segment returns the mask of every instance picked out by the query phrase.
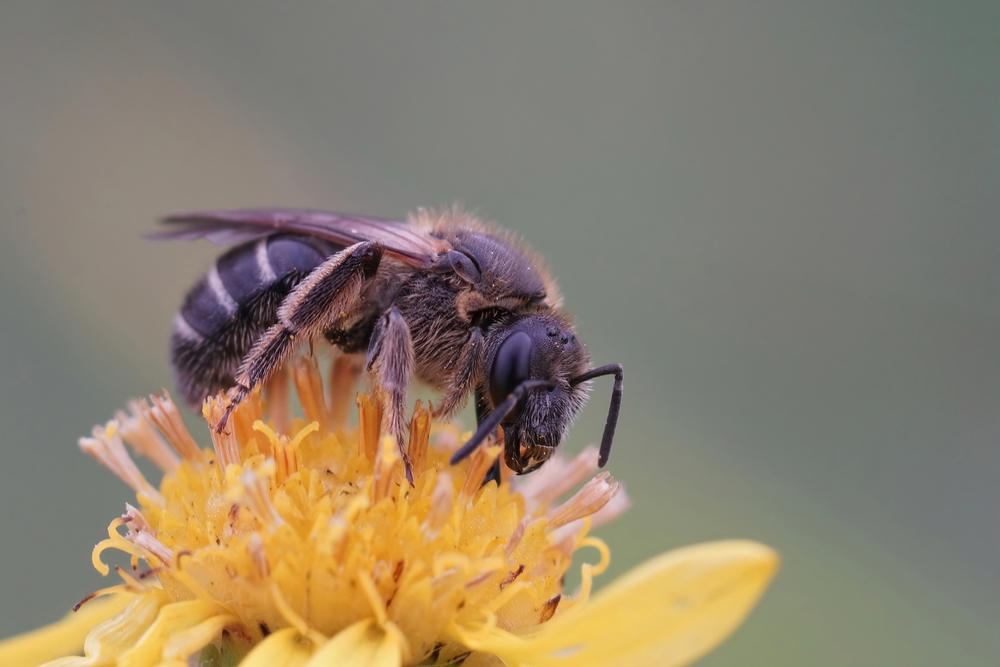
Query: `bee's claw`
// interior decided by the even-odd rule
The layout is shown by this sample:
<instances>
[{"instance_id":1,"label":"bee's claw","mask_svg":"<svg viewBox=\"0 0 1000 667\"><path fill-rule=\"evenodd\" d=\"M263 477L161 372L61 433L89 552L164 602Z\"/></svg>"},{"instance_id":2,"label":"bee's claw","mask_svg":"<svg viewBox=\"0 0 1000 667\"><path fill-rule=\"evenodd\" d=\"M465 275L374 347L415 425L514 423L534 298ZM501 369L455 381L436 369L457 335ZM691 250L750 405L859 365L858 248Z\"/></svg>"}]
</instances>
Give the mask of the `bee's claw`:
<instances>
[{"instance_id":1,"label":"bee's claw","mask_svg":"<svg viewBox=\"0 0 1000 667\"><path fill-rule=\"evenodd\" d=\"M410 486L415 487L414 477L410 460L401 437L397 441L401 457L404 467L404 474Z\"/></svg>"},{"instance_id":2,"label":"bee's claw","mask_svg":"<svg viewBox=\"0 0 1000 667\"><path fill-rule=\"evenodd\" d=\"M225 430L231 415L239 405L238 401L230 400L218 422L215 424L214 429L216 433L221 434L226 432Z\"/></svg>"},{"instance_id":3,"label":"bee's claw","mask_svg":"<svg viewBox=\"0 0 1000 667\"><path fill-rule=\"evenodd\" d=\"M227 407L222 416L215 426L214 429L216 433L220 434L224 433L228 422L229 418L234 406L230 405L231 406Z\"/></svg>"}]
</instances>

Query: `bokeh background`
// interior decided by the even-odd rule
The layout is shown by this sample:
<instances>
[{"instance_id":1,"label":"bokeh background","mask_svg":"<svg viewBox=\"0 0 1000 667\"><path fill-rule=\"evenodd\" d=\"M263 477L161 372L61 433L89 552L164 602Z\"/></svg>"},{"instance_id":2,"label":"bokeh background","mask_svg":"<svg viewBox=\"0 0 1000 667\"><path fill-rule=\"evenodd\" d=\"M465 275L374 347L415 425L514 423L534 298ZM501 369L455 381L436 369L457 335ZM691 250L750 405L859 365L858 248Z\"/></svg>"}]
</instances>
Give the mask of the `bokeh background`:
<instances>
[{"instance_id":1,"label":"bokeh background","mask_svg":"<svg viewBox=\"0 0 1000 667\"><path fill-rule=\"evenodd\" d=\"M209 245L142 241L158 216L185 209L283 204L400 217L416 207L462 202L525 236L548 259L597 363L622 362L626 368L625 403L611 468L636 500L633 510L602 533L615 549L610 578L662 550L702 540L747 536L774 545L785 558L781 574L744 627L703 665L983 665L1000 653L1000 4L978 3L443 3L92 2L31 1L0 4L0 637L53 620L102 581L90 567L90 550L130 495L125 486L76 449L75 441L133 397L170 385L165 349L171 320L183 294L219 251ZM611 382L603 382L569 438L571 452L599 439Z\"/></svg>"}]
</instances>

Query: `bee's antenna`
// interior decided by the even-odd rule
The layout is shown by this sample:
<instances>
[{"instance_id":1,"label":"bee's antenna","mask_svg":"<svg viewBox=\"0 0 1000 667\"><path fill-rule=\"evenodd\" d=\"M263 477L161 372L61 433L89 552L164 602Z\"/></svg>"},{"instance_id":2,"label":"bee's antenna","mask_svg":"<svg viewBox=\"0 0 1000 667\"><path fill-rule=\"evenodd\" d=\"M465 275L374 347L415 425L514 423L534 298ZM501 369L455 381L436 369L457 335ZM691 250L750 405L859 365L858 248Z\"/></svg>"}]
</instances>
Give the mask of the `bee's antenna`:
<instances>
[{"instance_id":1,"label":"bee's antenna","mask_svg":"<svg viewBox=\"0 0 1000 667\"><path fill-rule=\"evenodd\" d=\"M483 419L473 437L451 456L450 463L453 465L468 457L478 446L481 442L497 428L505 417L516 407L527 391L537 388L551 389L558 385L555 382L529 379L519 384L497 408Z\"/></svg>"},{"instance_id":2,"label":"bee's antenna","mask_svg":"<svg viewBox=\"0 0 1000 667\"><path fill-rule=\"evenodd\" d=\"M611 364L588 371L570 380L570 385L573 386L600 376L614 375L615 379L608 414L600 448L598 463L600 467L604 467L608 461L620 412L623 389L623 369L621 364Z\"/></svg>"}]
</instances>

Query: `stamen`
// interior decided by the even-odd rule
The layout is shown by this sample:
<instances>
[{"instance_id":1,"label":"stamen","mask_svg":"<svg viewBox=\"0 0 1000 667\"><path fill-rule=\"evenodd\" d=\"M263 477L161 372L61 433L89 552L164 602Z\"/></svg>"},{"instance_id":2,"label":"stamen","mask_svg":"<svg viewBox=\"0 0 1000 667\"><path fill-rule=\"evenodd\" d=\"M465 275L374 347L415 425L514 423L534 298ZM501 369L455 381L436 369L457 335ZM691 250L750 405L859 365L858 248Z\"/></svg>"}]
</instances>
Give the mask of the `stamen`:
<instances>
[{"instance_id":1,"label":"stamen","mask_svg":"<svg viewBox=\"0 0 1000 667\"><path fill-rule=\"evenodd\" d=\"M376 503L390 495L395 470L401 459L396 441L390 436L384 436L381 441L374 469L373 501Z\"/></svg>"},{"instance_id":2,"label":"stamen","mask_svg":"<svg viewBox=\"0 0 1000 667\"><path fill-rule=\"evenodd\" d=\"M99 589L87 595L70 608L73 612L77 612L85 604L96 598L116 593L134 593L135 591L130 590L128 584L119 584L108 587ZM116 565L116 572L120 569Z\"/></svg>"},{"instance_id":3,"label":"stamen","mask_svg":"<svg viewBox=\"0 0 1000 667\"><path fill-rule=\"evenodd\" d=\"M298 470L298 462L295 450L288 442L279 442L272 449L273 458L275 462L275 482L277 486L283 485L286 479Z\"/></svg>"},{"instance_id":4,"label":"stamen","mask_svg":"<svg viewBox=\"0 0 1000 667\"><path fill-rule=\"evenodd\" d=\"M320 532L317 539L317 546L321 551L329 554L336 563L343 563L345 557L350 528L354 523L359 514L370 506L369 493L372 481L368 479L357 495L349 501L346 507L342 509L334 516L329 519L326 531Z\"/></svg>"},{"instance_id":5,"label":"stamen","mask_svg":"<svg viewBox=\"0 0 1000 667\"><path fill-rule=\"evenodd\" d=\"M152 533L153 529L140 511L129 503L126 503L126 513L121 517L124 524L130 532L146 531Z\"/></svg>"},{"instance_id":6,"label":"stamen","mask_svg":"<svg viewBox=\"0 0 1000 667\"><path fill-rule=\"evenodd\" d=\"M529 520L526 518L520 521L518 525L512 533L505 548L505 555L507 559L510 559L514 551L520 544L524 536Z\"/></svg>"},{"instance_id":7,"label":"stamen","mask_svg":"<svg viewBox=\"0 0 1000 667\"><path fill-rule=\"evenodd\" d=\"M587 536L579 542L577 548L591 547L597 549L600 555L600 560L596 565L592 565L592 575L598 576L604 573L610 565L611 559L610 549L604 541L598 538L591 536Z\"/></svg>"},{"instance_id":8,"label":"stamen","mask_svg":"<svg viewBox=\"0 0 1000 667\"><path fill-rule=\"evenodd\" d=\"M370 462L375 460L381 433L382 411L382 401L376 396L374 402L369 395L359 393L356 399L359 416L359 452L367 457Z\"/></svg>"},{"instance_id":9,"label":"stamen","mask_svg":"<svg viewBox=\"0 0 1000 667\"><path fill-rule=\"evenodd\" d=\"M126 504L126 512L122 517L122 521L127 530L125 539L156 558L163 564L168 565L172 563L174 555L174 551L155 538L152 528L141 513L133 506Z\"/></svg>"},{"instance_id":10,"label":"stamen","mask_svg":"<svg viewBox=\"0 0 1000 667\"><path fill-rule=\"evenodd\" d=\"M299 399L304 411L307 421L319 423L321 428L324 432L329 430L329 419L323 391L321 376L314 360L310 357L298 356L292 360L293 377Z\"/></svg>"},{"instance_id":11,"label":"stamen","mask_svg":"<svg viewBox=\"0 0 1000 667\"><path fill-rule=\"evenodd\" d=\"M216 455L220 468L224 472L228 466L241 464L238 441L235 428L231 427L220 432L215 428L210 428L210 433ZM211 396L206 399L202 409L203 415L209 424L216 424L221 420L229 405L229 399L221 395Z\"/></svg>"},{"instance_id":12,"label":"stamen","mask_svg":"<svg viewBox=\"0 0 1000 667\"><path fill-rule=\"evenodd\" d=\"M566 557L571 557L573 550L579 548L580 545L576 543L576 536L584 535L597 526L602 525L616 518L627 510L631 505L631 500L624 488L620 487L618 492L607 504L592 515L571 522L555 529L551 533L551 538L554 543L564 546L563 552Z\"/></svg>"},{"instance_id":13,"label":"stamen","mask_svg":"<svg viewBox=\"0 0 1000 667\"><path fill-rule=\"evenodd\" d=\"M620 485L614 481L609 472L602 472L593 478L566 502L549 510L548 515L550 528L556 528L567 524L575 520L592 515L606 505L620 490Z\"/></svg>"},{"instance_id":14,"label":"stamen","mask_svg":"<svg viewBox=\"0 0 1000 667\"><path fill-rule=\"evenodd\" d=\"M287 478L299 470L298 451L299 444L307 435L318 430L319 426L317 422L313 422L301 429L292 442L288 442L284 436L280 436L263 422L259 420L253 423L253 429L266 435L269 439L272 453L275 464L275 481L278 486L282 485Z\"/></svg>"},{"instance_id":15,"label":"stamen","mask_svg":"<svg viewBox=\"0 0 1000 667\"><path fill-rule=\"evenodd\" d=\"M429 440L431 417L431 413L422 407L422 402L417 400L415 406L411 421L410 436L407 452L414 478L419 477L424 471Z\"/></svg>"},{"instance_id":16,"label":"stamen","mask_svg":"<svg viewBox=\"0 0 1000 667\"><path fill-rule=\"evenodd\" d=\"M347 423L350 401L354 388L361 373L361 364L357 355L339 354L331 366L328 385L328 401L331 426L338 430L344 429Z\"/></svg>"},{"instance_id":17,"label":"stamen","mask_svg":"<svg viewBox=\"0 0 1000 667\"><path fill-rule=\"evenodd\" d=\"M121 438L137 452L142 454L151 460L165 473L172 473L180 463L180 459L176 453L156 430L143 413L143 405L137 400L128 401L129 415L122 411L116 412L115 419L119 422Z\"/></svg>"},{"instance_id":18,"label":"stamen","mask_svg":"<svg viewBox=\"0 0 1000 667\"><path fill-rule=\"evenodd\" d=\"M263 541L259 534L254 533L248 541L247 546L248 552L255 567L261 579L267 579L270 575L270 566L265 551Z\"/></svg>"},{"instance_id":19,"label":"stamen","mask_svg":"<svg viewBox=\"0 0 1000 667\"><path fill-rule=\"evenodd\" d=\"M230 416L229 425L226 429L234 432L237 443L248 443L253 436L253 430L252 426L254 422L263 419L263 404L262 395L259 390L255 390L241 402L239 406ZM260 453L267 454L266 448L262 448Z\"/></svg>"},{"instance_id":20,"label":"stamen","mask_svg":"<svg viewBox=\"0 0 1000 667\"><path fill-rule=\"evenodd\" d=\"M289 408L289 380L288 371L284 366L275 371L267 382L265 388L266 406L269 419L274 425L276 430L280 433L288 433L291 427L291 418Z\"/></svg>"},{"instance_id":21,"label":"stamen","mask_svg":"<svg viewBox=\"0 0 1000 667\"><path fill-rule=\"evenodd\" d=\"M150 533L144 532L139 532L129 538L134 544L155 557L163 564L168 566L172 561L173 555L173 551L167 547ZM155 562L149 564L155 567Z\"/></svg>"},{"instance_id":22,"label":"stamen","mask_svg":"<svg viewBox=\"0 0 1000 667\"><path fill-rule=\"evenodd\" d=\"M600 543L600 545L588 542L588 545L593 546L601 551L602 560L596 566L589 563L584 563L581 567L581 583L576 595L571 598L563 598L571 609L582 607L588 602L592 590L593 582L593 577L600 574L606 569L610 562L610 553L606 545L601 541L595 538L594 541Z\"/></svg>"},{"instance_id":23,"label":"stamen","mask_svg":"<svg viewBox=\"0 0 1000 667\"><path fill-rule=\"evenodd\" d=\"M92 552L92 563L95 569L103 576L107 576L111 570L100 558L103 552L109 549L116 549L130 555L133 569L137 568L138 560L144 557L143 552L117 532L117 528L123 525L124 521L120 518L116 518L108 525L108 538L96 544Z\"/></svg>"},{"instance_id":24,"label":"stamen","mask_svg":"<svg viewBox=\"0 0 1000 667\"><path fill-rule=\"evenodd\" d=\"M615 519L626 511L631 507L632 503L630 496L622 486L619 492L602 508L591 516L592 523L590 527L594 528L603 525Z\"/></svg>"},{"instance_id":25,"label":"stamen","mask_svg":"<svg viewBox=\"0 0 1000 667\"><path fill-rule=\"evenodd\" d=\"M239 480L242 492L240 496L244 501L244 503L263 524L272 532L284 524L284 520L280 515L271 500L267 478L253 470L249 470L240 475Z\"/></svg>"},{"instance_id":26,"label":"stamen","mask_svg":"<svg viewBox=\"0 0 1000 667\"><path fill-rule=\"evenodd\" d=\"M150 585L143 582L133 577L125 570L116 564L115 570L124 582L124 589L134 593L140 593L149 589Z\"/></svg>"},{"instance_id":27,"label":"stamen","mask_svg":"<svg viewBox=\"0 0 1000 667\"><path fill-rule=\"evenodd\" d=\"M118 434L118 422L110 420L103 429L96 425L92 431L93 438L80 438L78 444L83 451L89 454L113 472L136 492L142 494L161 507L165 505L165 500L162 494L147 481L128 454L122 441Z\"/></svg>"},{"instance_id":28,"label":"stamen","mask_svg":"<svg viewBox=\"0 0 1000 667\"><path fill-rule=\"evenodd\" d=\"M258 420L253 423L252 429L262 433L270 440L272 447L275 443L280 442L281 436L269 426L261 420Z\"/></svg>"},{"instance_id":29,"label":"stamen","mask_svg":"<svg viewBox=\"0 0 1000 667\"><path fill-rule=\"evenodd\" d=\"M463 504L468 502L481 487L486 474L500 454L501 448L493 443L486 446L480 446L471 456L465 480L459 498ZM492 438L486 441L490 442Z\"/></svg>"},{"instance_id":30,"label":"stamen","mask_svg":"<svg viewBox=\"0 0 1000 667\"><path fill-rule=\"evenodd\" d=\"M293 448L298 449L302 441L310 434L319 431L320 427L317 422L313 421L301 429L294 437L290 444Z\"/></svg>"},{"instance_id":31,"label":"stamen","mask_svg":"<svg viewBox=\"0 0 1000 667\"><path fill-rule=\"evenodd\" d=\"M431 503L429 512L423 524L426 534L433 537L438 533L452 515L454 494L451 476L446 471L442 470L438 472L434 488L431 495Z\"/></svg>"},{"instance_id":32,"label":"stamen","mask_svg":"<svg viewBox=\"0 0 1000 667\"><path fill-rule=\"evenodd\" d=\"M152 394L149 398L153 405L152 409L144 400L139 402L139 406L142 413L163 435L176 452L184 459L191 461L202 461L203 454L187 429L176 406L171 399L165 388L160 395Z\"/></svg>"}]
</instances>

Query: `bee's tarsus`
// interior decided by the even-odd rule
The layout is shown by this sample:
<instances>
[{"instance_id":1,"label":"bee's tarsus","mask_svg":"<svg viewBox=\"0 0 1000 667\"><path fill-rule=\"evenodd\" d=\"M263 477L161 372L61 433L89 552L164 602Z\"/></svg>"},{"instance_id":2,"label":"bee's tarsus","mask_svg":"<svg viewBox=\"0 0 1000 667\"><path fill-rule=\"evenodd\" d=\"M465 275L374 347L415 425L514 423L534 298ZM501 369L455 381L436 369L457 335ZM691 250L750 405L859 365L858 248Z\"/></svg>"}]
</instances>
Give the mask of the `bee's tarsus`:
<instances>
[{"instance_id":1,"label":"bee's tarsus","mask_svg":"<svg viewBox=\"0 0 1000 667\"><path fill-rule=\"evenodd\" d=\"M225 433L225 430L232 413L238 405L239 403L231 402L224 411L221 417L214 427L215 432L219 434Z\"/></svg>"},{"instance_id":2,"label":"bee's tarsus","mask_svg":"<svg viewBox=\"0 0 1000 667\"><path fill-rule=\"evenodd\" d=\"M499 456L493 463L489 470L484 477L482 484L484 486L493 480L499 485L501 481L501 471L500 466L501 464Z\"/></svg>"},{"instance_id":3,"label":"bee's tarsus","mask_svg":"<svg viewBox=\"0 0 1000 667\"><path fill-rule=\"evenodd\" d=\"M407 480L411 487L415 487L414 477L410 460L401 434L397 438L397 444L404 468L404 473Z\"/></svg>"},{"instance_id":4,"label":"bee's tarsus","mask_svg":"<svg viewBox=\"0 0 1000 667\"><path fill-rule=\"evenodd\" d=\"M405 477L411 487L415 487L414 477L411 464L408 458L404 455L403 461L404 467L404 471Z\"/></svg>"}]
</instances>

